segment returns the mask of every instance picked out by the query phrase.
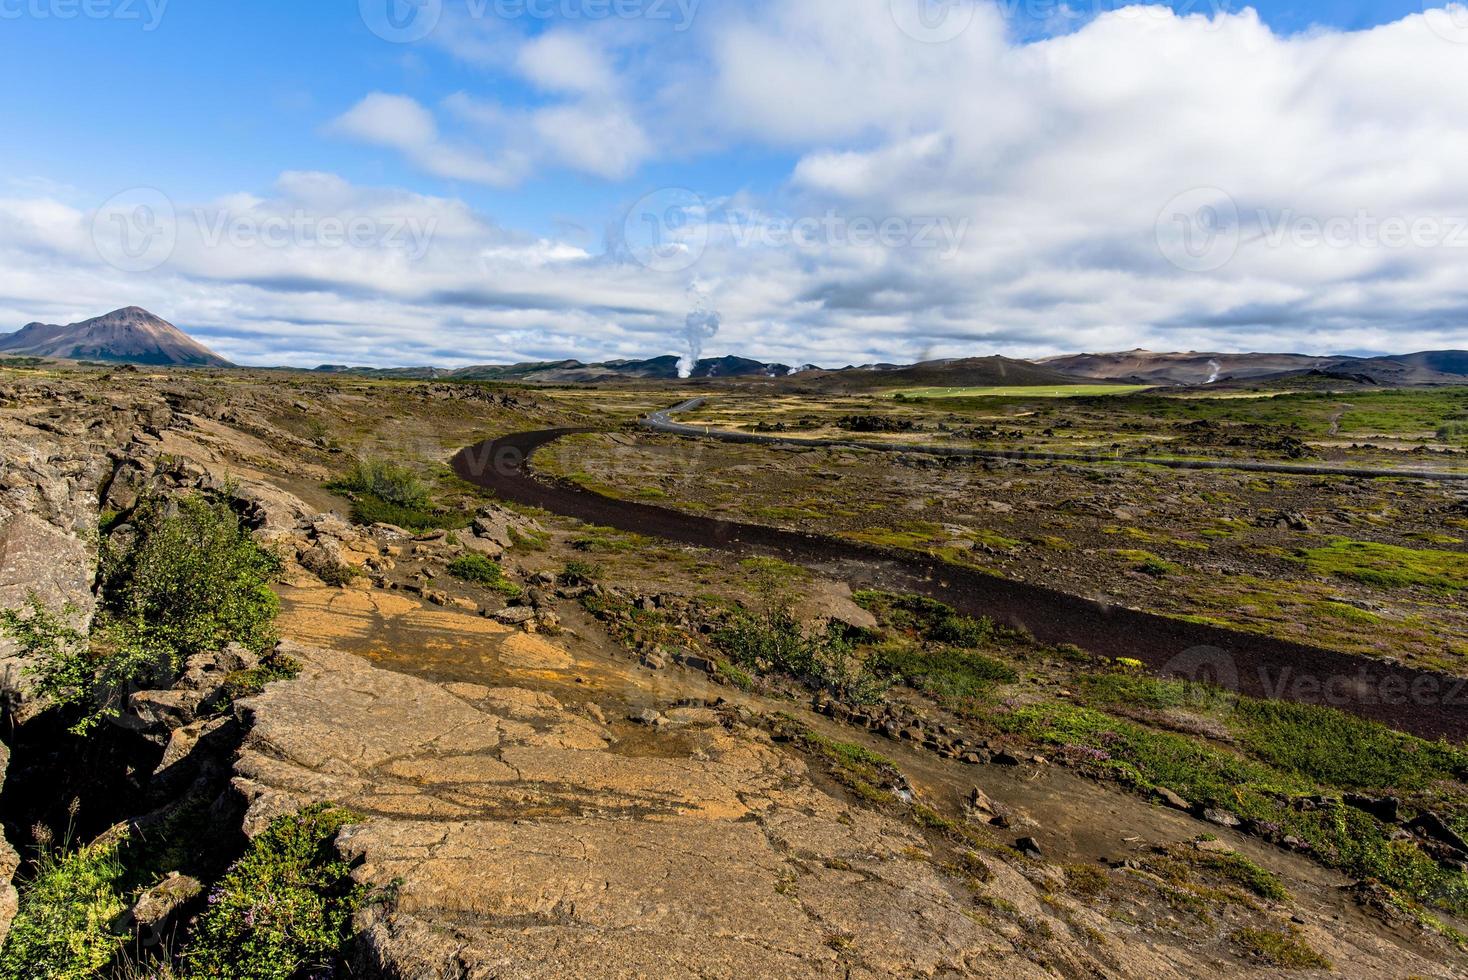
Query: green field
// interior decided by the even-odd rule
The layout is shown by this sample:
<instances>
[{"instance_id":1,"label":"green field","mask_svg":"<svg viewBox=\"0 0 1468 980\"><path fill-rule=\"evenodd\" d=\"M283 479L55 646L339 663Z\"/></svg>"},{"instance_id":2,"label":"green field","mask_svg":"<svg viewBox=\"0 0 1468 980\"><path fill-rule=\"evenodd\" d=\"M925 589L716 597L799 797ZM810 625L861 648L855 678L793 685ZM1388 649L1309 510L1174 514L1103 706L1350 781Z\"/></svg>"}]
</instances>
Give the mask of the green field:
<instances>
[{"instance_id":1,"label":"green field","mask_svg":"<svg viewBox=\"0 0 1468 980\"><path fill-rule=\"evenodd\" d=\"M895 393L894 397L901 399L922 399L1003 397L1014 398L1063 398L1129 395L1150 390L1155 386L1141 385L1094 384L1076 384L1052 386L933 387L910 389Z\"/></svg>"}]
</instances>

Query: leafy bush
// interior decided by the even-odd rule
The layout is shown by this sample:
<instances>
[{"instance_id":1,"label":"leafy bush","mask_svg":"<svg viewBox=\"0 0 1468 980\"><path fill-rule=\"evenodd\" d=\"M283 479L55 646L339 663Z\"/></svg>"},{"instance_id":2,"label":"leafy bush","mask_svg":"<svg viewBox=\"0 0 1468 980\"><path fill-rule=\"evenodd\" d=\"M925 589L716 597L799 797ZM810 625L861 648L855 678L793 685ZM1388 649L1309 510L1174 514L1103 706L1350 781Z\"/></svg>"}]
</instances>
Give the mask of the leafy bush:
<instances>
[{"instance_id":1,"label":"leafy bush","mask_svg":"<svg viewBox=\"0 0 1468 980\"><path fill-rule=\"evenodd\" d=\"M238 980L287 980L309 970L330 970L335 966L351 936L351 919L366 898L366 889L352 881L350 867L337 853L333 842L341 828L357 820L351 813L326 805L316 805L274 820L216 885L183 953L181 974L186 978L234 978Z\"/></svg>"},{"instance_id":2,"label":"leafy bush","mask_svg":"<svg viewBox=\"0 0 1468 980\"><path fill-rule=\"evenodd\" d=\"M821 689L846 700L862 703L876 700L888 687L880 677L872 673L856 653L856 646L839 624L831 623L824 630L807 633L794 614L789 603L771 577L762 582L763 600L759 611L740 610L713 637L715 643L736 665L759 672L785 674L814 689Z\"/></svg>"},{"instance_id":3,"label":"leafy bush","mask_svg":"<svg viewBox=\"0 0 1468 980\"><path fill-rule=\"evenodd\" d=\"M23 888L18 914L0 952L0 980L32 980L41 976L53 980L85 980L101 975L121 949L122 939L110 930L111 922L127 908L124 882L125 868L119 852L124 839L120 837L66 853L65 845L59 854L46 849L37 860L34 877Z\"/></svg>"},{"instance_id":4,"label":"leafy bush","mask_svg":"<svg viewBox=\"0 0 1468 980\"><path fill-rule=\"evenodd\" d=\"M84 636L66 621L76 614L75 607L67 606L59 615L49 610L33 592L28 599L28 611L12 609L0 611L0 634L17 641L19 654L31 665L26 669L36 682L36 692L56 705L69 706L82 703L90 697L96 682L94 665Z\"/></svg>"},{"instance_id":5,"label":"leafy bush","mask_svg":"<svg viewBox=\"0 0 1468 980\"><path fill-rule=\"evenodd\" d=\"M102 551L98 636L102 650L94 665L96 675L90 716L81 723L84 729L103 715L116 711L129 686L158 687L172 683L188 655L221 649L228 642L238 642L256 652L275 642L273 622L280 605L269 584L281 567L277 557L259 547L225 504L196 495L164 500L149 498L138 505L130 520L134 533L123 546L108 544Z\"/></svg>"},{"instance_id":6,"label":"leafy bush","mask_svg":"<svg viewBox=\"0 0 1468 980\"><path fill-rule=\"evenodd\" d=\"M604 569L601 564L582 560L571 560L566 563L559 577L561 582L571 586L590 585L598 581L604 573Z\"/></svg>"},{"instance_id":7,"label":"leafy bush","mask_svg":"<svg viewBox=\"0 0 1468 980\"><path fill-rule=\"evenodd\" d=\"M994 625L992 621L954 614L948 614L939 619L929 631L929 638L938 642L971 649L991 641L994 636Z\"/></svg>"},{"instance_id":8,"label":"leafy bush","mask_svg":"<svg viewBox=\"0 0 1468 980\"><path fill-rule=\"evenodd\" d=\"M506 578L500 566L483 555L476 553L468 553L456 559L448 565L447 570L451 575L461 580L481 585L511 597L518 596L521 592L520 587Z\"/></svg>"},{"instance_id":9,"label":"leafy bush","mask_svg":"<svg viewBox=\"0 0 1468 980\"><path fill-rule=\"evenodd\" d=\"M407 467L376 458L363 458L358 460L351 471L330 487L343 491L370 495L385 503L412 510L420 510L428 507L430 502L429 490L417 473Z\"/></svg>"},{"instance_id":10,"label":"leafy bush","mask_svg":"<svg viewBox=\"0 0 1468 980\"><path fill-rule=\"evenodd\" d=\"M416 531L467 526L472 516L465 511L436 509L432 503L429 487L417 473L408 467L373 458L364 458L357 461L352 470L342 478L327 485L328 489L352 495L352 517L357 523L367 525L381 523Z\"/></svg>"}]
</instances>

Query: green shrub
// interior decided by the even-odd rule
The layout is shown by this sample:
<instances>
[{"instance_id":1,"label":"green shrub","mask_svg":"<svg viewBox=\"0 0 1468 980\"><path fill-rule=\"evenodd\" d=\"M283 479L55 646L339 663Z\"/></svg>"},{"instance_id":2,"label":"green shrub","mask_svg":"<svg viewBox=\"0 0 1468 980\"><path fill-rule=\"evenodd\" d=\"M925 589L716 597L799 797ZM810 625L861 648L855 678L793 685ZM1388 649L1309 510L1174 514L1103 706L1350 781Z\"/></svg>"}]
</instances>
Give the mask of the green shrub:
<instances>
[{"instance_id":1,"label":"green shrub","mask_svg":"<svg viewBox=\"0 0 1468 980\"><path fill-rule=\"evenodd\" d=\"M331 970L340 959L351 934L351 919L366 899L366 889L352 881L349 864L339 857L334 842L339 830L357 819L346 811L326 805L316 805L274 820L215 886L182 955L182 976L188 980L227 978L234 980L285 980L315 970Z\"/></svg>"},{"instance_id":2,"label":"green shrub","mask_svg":"<svg viewBox=\"0 0 1468 980\"><path fill-rule=\"evenodd\" d=\"M370 495L385 503L412 510L420 510L429 507L430 498L428 489L417 473L407 467L376 458L361 458L346 476L330 486L336 490Z\"/></svg>"},{"instance_id":3,"label":"green shrub","mask_svg":"<svg viewBox=\"0 0 1468 980\"><path fill-rule=\"evenodd\" d=\"M144 500L135 510L130 521L135 532L126 544L104 546L101 564L99 618L96 626L102 652L96 663L97 680L92 715L83 726L116 709L129 686L162 687L175 680L185 656L219 649L233 641L259 652L275 642L273 623L280 604L269 583L280 571L280 559L259 547L234 513L223 503L195 495L177 498Z\"/></svg>"},{"instance_id":4,"label":"green shrub","mask_svg":"<svg viewBox=\"0 0 1468 980\"><path fill-rule=\"evenodd\" d=\"M600 580L604 573L604 567L599 563L582 560L571 560L566 563L559 577L561 582L570 586L581 586L593 584Z\"/></svg>"},{"instance_id":5,"label":"green shrub","mask_svg":"<svg viewBox=\"0 0 1468 980\"><path fill-rule=\"evenodd\" d=\"M461 580L484 586L511 597L517 597L521 592L520 587L506 578L500 566L483 555L476 553L470 553L461 556L450 563L447 568L449 574Z\"/></svg>"},{"instance_id":6,"label":"green shrub","mask_svg":"<svg viewBox=\"0 0 1468 980\"><path fill-rule=\"evenodd\" d=\"M96 682L95 667L84 636L66 622L77 614L76 608L67 605L59 615L49 610L33 592L28 599L28 610L7 609L0 612L0 634L13 639L18 645L18 653L28 663L27 674L36 680L35 692L58 706L66 707L84 703L93 693Z\"/></svg>"},{"instance_id":7,"label":"green shrub","mask_svg":"<svg viewBox=\"0 0 1468 980\"><path fill-rule=\"evenodd\" d=\"M941 617L931 628L928 635L933 641L971 649L992 641L994 637L994 623L986 618L979 619L950 613Z\"/></svg>"},{"instance_id":8,"label":"green shrub","mask_svg":"<svg viewBox=\"0 0 1468 980\"><path fill-rule=\"evenodd\" d=\"M33 879L22 884L19 910L0 954L0 980L86 980L102 975L122 947L123 940L109 929L113 920L126 910L123 861L120 856L122 837L64 853L44 852L37 860Z\"/></svg>"}]
</instances>

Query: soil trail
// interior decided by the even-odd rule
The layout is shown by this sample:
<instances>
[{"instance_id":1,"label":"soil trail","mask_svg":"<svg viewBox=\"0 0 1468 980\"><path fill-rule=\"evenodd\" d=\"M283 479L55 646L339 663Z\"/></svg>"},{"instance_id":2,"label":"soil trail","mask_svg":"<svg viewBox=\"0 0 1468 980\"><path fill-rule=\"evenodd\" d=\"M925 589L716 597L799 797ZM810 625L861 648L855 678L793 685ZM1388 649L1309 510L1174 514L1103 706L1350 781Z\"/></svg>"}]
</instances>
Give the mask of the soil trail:
<instances>
[{"instance_id":1,"label":"soil trail","mask_svg":"<svg viewBox=\"0 0 1468 980\"><path fill-rule=\"evenodd\" d=\"M1340 476L1367 479L1417 479L1448 482L1468 481L1468 471L1457 471L1280 463L1254 460L1195 460L1143 457L1127 457L1090 453L1065 453L1013 450L993 450L926 444L882 443L820 438L796 438L726 430L674 422L673 415L700 407L706 399L694 398L670 408L649 414L641 423L646 428L670 434L730 442L820 448L838 448L891 453L914 453L952 458L1119 465L1136 464L1188 470L1225 470L1310 476ZM1332 435L1338 430L1338 417Z\"/></svg>"},{"instance_id":2,"label":"soil trail","mask_svg":"<svg viewBox=\"0 0 1468 980\"><path fill-rule=\"evenodd\" d=\"M461 450L451 463L458 476L510 501L536 506L584 521L690 545L738 553L774 555L797 564L819 567L853 584L928 595L966 613L1027 629L1042 643L1075 645L1102 656L1135 658L1161 674L1207 680L1252 696L1330 705L1427 738L1468 739L1468 681L1264 636L1178 620L994 576L916 555L803 532L715 519L607 497L567 483L538 481L529 472L528 461L537 448L569 434L600 431L595 429L554 429L508 435Z\"/></svg>"}]
</instances>

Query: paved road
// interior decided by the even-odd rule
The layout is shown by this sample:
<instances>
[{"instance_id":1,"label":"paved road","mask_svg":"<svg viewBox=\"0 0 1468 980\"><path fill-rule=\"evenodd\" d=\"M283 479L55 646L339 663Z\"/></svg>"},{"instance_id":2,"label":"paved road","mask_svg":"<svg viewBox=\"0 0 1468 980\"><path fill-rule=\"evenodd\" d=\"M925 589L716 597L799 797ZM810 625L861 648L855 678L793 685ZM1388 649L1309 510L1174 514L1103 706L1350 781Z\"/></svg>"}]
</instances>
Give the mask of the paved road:
<instances>
[{"instance_id":1,"label":"paved road","mask_svg":"<svg viewBox=\"0 0 1468 980\"><path fill-rule=\"evenodd\" d=\"M860 586L928 595L967 613L1028 630L1043 643L1075 645L1103 656L1136 658L1160 674L1210 680L1249 695L1332 705L1424 737L1468 740L1468 690L1463 679L1400 667L1349 654L1147 613L947 564L915 553L885 549L834 538L759 525L725 521L602 496L570 483L538 480L529 472L529 459L538 448L565 435L599 430L557 429L509 435L464 449L451 462L458 476L507 500L533 505L591 523L696 546L744 554L774 555Z\"/></svg>"},{"instance_id":2,"label":"paved road","mask_svg":"<svg viewBox=\"0 0 1468 980\"><path fill-rule=\"evenodd\" d=\"M1468 481L1468 473L1414 468L1363 468L1327 465L1282 463L1248 460L1188 460L1144 457L1128 458L1111 455L975 449L940 445L884 443L831 439L809 439L725 430L675 422L671 416L701 407L705 399L697 398L651 414L640 422L644 427L667 433L738 443L776 444L825 448L845 448L894 453L918 453L956 458L1100 464L1139 463L1177 469L1200 470L1226 470L1312 476L1342 476L1372 479L1394 478L1439 481Z\"/></svg>"}]
</instances>

